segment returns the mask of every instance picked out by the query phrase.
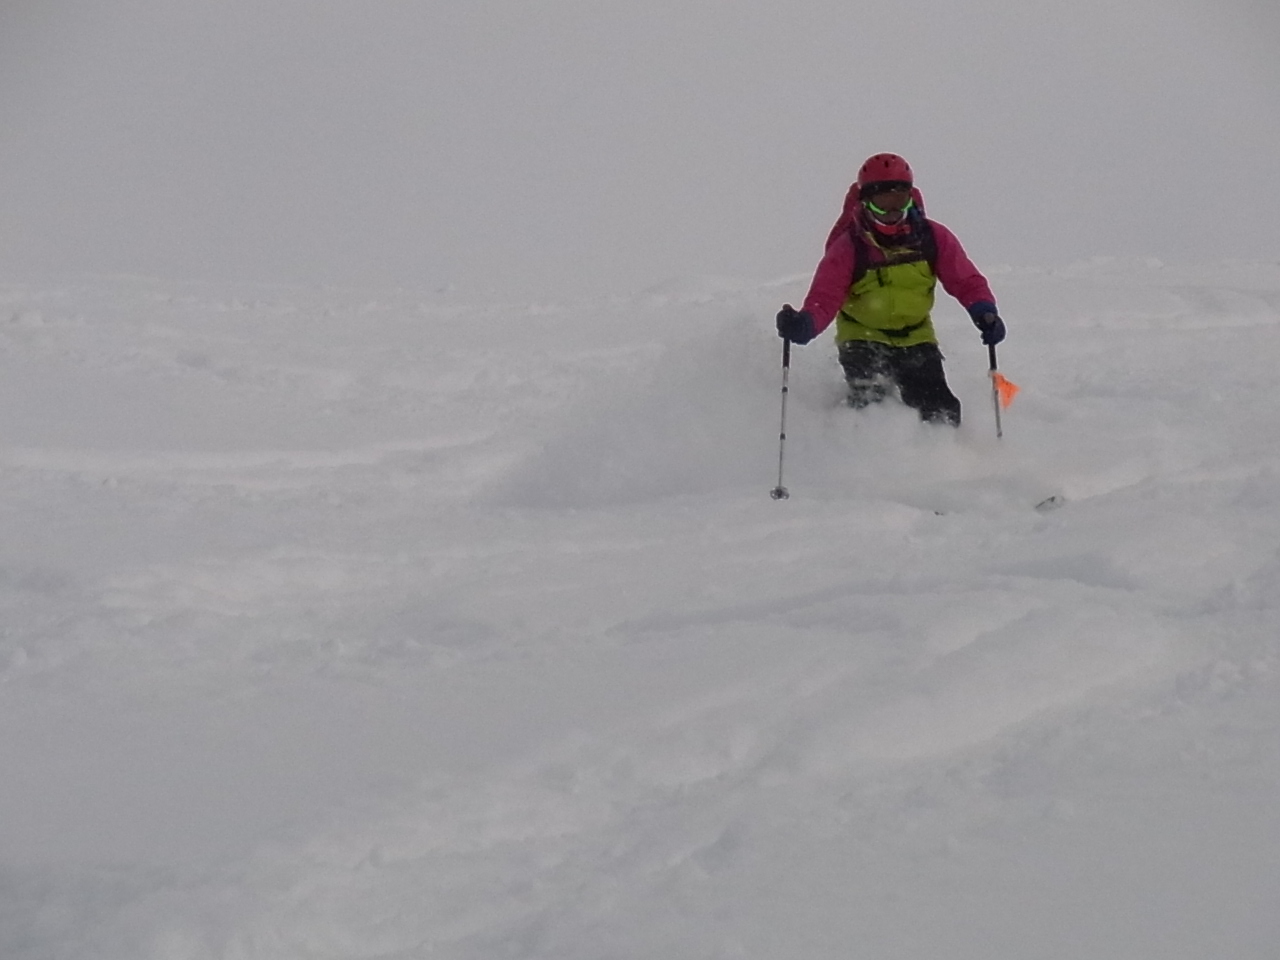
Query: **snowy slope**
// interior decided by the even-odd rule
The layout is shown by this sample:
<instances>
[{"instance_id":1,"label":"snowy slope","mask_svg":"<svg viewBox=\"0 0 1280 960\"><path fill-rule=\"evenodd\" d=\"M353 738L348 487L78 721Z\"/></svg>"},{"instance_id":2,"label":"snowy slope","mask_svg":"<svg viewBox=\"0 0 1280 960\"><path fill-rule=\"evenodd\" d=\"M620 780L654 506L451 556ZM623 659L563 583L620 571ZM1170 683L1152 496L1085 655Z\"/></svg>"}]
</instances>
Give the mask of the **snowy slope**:
<instances>
[{"instance_id":1,"label":"snowy slope","mask_svg":"<svg viewBox=\"0 0 1280 960\"><path fill-rule=\"evenodd\" d=\"M982 345L954 303L938 314L951 381L966 407L960 432L923 426L901 407L858 413L838 407L839 372L826 339L793 353L786 502L774 502L780 374L772 312L803 295L804 277L760 285L708 278L590 303L474 303L447 291L214 287L118 277L0 286L0 731L0 957L19 959L539 958L877 958L1269 958L1280 949L1280 695L1280 432L1273 387L1280 350L1280 265L1236 263L1193 271L1140 261L1099 261L1051 270L992 272L1011 331L1000 365L1023 389L995 440ZM1067 502L1049 513L1031 507L1053 493Z\"/></svg>"}]
</instances>

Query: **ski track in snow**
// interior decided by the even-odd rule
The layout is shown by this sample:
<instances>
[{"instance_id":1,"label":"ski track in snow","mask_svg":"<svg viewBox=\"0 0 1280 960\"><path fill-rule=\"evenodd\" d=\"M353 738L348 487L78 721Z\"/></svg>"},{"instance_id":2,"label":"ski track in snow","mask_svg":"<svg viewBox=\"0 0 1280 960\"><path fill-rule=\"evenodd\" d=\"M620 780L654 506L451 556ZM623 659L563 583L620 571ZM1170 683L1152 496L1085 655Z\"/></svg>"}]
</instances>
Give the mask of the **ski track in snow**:
<instances>
[{"instance_id":1,"label":"ski track in snow","mask_svg":"<svg viewBox=\"0 0 1280 960\"><path fill-rule=\"evenodd\" d=\"M1280 931L1256 909L1275 853L1276 610L1280 607L1280 439L1269 399L1280 349L1280 267L1232 263L1200 276L1148 262L1101 262L993 275L1011 331L1000 365L1023 389L995 441L983 350L954 304L938 321L966 424L956 434L921 425L900 407L858 414L838 407L838 372L826 340L793 353L785 504L767 499L777 461L778 349L768 318L804 285L684 284L630 299L549 305L459 304L443 294L278 288L236 290L122 277L0 288L0 390L5 391L0 659L6 781L0 795L0 955L25 958L774 957L904 957L1136 957L1262 956ZM1067 500L1051 513L1031 509L1050 493ZM1105 867L1092 873L1073 858L1083 848Z\"/></svg>"}]
</instances>

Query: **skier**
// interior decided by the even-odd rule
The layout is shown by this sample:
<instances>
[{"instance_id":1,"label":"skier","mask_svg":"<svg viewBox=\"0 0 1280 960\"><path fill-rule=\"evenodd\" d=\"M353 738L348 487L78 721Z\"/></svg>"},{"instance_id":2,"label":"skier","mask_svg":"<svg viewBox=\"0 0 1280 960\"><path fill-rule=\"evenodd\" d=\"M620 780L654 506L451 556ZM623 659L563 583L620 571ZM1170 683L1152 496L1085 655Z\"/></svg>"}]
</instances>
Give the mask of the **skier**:
<instances>
[{"instance_id":1,"label":"skier","mask_svg":"<svg viewBox=\"0 0 1280 960\"><path fill-rule=\"evenodd\" d=\"M882 152L866 160L846 198L844 211L832 230L801 310L786 303L776 317L779 336L803 346L836 321L838 356L847 382L849 406L861 408L884 399L890 386L895 386L903 403L917 410L924 421L959 426L962 406L947 385L940 351L930 315L937 281L966 308L987 346L1003 341L1006 331L988 283L948 228L925 217L922 196L915 187L912 169L902 157Z\"/></svg>"}]
</instances>

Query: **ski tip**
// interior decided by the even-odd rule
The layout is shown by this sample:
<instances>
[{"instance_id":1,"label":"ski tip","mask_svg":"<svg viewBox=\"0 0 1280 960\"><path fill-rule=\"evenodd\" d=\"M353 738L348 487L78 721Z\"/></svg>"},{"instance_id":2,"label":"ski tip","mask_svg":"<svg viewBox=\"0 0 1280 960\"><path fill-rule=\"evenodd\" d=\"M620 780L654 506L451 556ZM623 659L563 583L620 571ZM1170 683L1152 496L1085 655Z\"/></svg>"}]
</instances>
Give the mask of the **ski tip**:
<instances>
[{"instance_id":1,"label":"ski tip","mask_svg":"<svg viewBox=\"0 0 1280 960\"><path fill-rule=\"evenodd\" d=\"M1034 510L1041 512L1046 512L1054 510L1062 506L1067 502L1064 496L1054 494L1042 500L1035 505Z\"/></svg>"}]
</instances>

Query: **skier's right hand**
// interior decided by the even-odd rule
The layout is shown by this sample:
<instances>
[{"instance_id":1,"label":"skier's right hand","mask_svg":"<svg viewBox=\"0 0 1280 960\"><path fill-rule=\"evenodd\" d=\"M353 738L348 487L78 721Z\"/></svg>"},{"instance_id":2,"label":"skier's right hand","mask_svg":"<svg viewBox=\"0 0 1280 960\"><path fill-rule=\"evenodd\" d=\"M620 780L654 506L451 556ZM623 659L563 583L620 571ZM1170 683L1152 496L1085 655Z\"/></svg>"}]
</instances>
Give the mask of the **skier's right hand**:
<instances>
[{"instance_id":1,"label":"skier's right hand","mask_svg":"<svg viewBox=\"0 0 1280 960\"><path fill-rule=\"evenodd\" d=\"M789 304L785 304L777 316L777 325L778 335L782 338L802 346L813 340L816 335L814 329L814 322L811 314L803 310L798 311Z\"/></svg>"}]
</instances>

